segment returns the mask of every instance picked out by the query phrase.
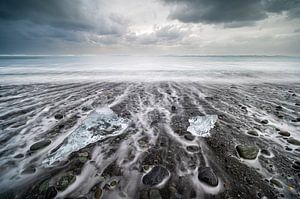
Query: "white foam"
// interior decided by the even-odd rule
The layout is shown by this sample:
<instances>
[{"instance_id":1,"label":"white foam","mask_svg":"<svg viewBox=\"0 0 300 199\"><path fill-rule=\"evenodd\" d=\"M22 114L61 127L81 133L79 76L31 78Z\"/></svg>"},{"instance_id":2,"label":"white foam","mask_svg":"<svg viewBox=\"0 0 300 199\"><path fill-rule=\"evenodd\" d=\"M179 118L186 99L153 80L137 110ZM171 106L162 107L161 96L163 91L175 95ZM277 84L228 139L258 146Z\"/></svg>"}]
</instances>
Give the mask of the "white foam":
<instances>
[{"instance_id":1,"label":"white foam","mask_svg":"<svg viewBox=\"0 0 300 199\"><path fill-rule=\"evenodd\" d=\"M205 116L198 116L190 118L189 121L190 125L187 130L188 131L195 136L206 137L210 136L210 131L214 126L218 118L218 116L216 115L207 115Z\"/></svg>"},{"instance_id":2,"label":"white foam","mask_svg":"<svg viewBox=\"0 0 300 199\"><path fill-rule=\"evenodd\" d=\"M108 107L101 107L103 108L98 108L94 111L90 113L80 126L73 131L63 142L62 146L54 153L48 156L49 157L42 162L50 165L57 161L60 161L64 159L73 152L85 147L89 144L94 143L105 138L122 134L128 126L128 120L118 117L116 113L115 113Z\"/></svg>"}]
</instances>

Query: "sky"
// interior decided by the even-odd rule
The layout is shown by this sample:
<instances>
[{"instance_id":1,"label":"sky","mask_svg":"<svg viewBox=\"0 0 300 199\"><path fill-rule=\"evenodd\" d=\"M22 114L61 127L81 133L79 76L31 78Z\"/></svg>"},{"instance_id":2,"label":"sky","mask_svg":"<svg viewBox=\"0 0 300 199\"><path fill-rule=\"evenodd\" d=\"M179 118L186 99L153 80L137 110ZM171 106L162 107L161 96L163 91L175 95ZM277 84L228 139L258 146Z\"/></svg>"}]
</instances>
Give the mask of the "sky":
<instances>
[{"instance_id":1,"label":"sky","mask_svg":"<svg viewBox=\"0 0 300 199\"><path fill-rule=\"evenodd\" d=\"M0 0L0 54L138 54L183 55L300 55L300 0L25 0Z\"/></svg>"}]
</instances>

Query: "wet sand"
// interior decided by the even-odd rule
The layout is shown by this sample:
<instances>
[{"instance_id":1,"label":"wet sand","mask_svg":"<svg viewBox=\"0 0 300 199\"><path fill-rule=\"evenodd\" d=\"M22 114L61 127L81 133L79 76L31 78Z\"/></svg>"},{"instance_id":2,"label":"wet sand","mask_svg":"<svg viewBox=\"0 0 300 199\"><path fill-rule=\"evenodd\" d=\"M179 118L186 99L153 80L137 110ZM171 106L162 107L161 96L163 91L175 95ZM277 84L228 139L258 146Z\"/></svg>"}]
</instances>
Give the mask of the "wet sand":
<instances>
[{"instance_id":1,"label":"wet sand","mask_svg":"<svg viewBox=\"0 0 300 199\"><path fill-rule=\"evenodd\" d=\"M152 199L167 198L300 198L300 192L300 84L212 84L163 82L141 83L127 83L48 84L8 85L0 85L0 198L103 198L107 199L128 198ZM188 131L191 119L199 116L218 116L207 136L197 135Z\"/></svg>"}]
</instances>

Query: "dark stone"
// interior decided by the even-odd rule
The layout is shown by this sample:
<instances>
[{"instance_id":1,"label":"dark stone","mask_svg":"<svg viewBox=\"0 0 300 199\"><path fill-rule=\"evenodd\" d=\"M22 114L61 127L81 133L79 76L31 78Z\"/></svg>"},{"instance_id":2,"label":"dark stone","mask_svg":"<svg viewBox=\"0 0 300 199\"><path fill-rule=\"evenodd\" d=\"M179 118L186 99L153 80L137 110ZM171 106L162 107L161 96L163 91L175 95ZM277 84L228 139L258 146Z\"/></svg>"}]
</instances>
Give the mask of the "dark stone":
<instances>
[{"instance_id":1,"label":"dark stone","mask_svg":"<svg viewBox=\"0 0 300 199\"><path fill-rule=\"evenodd\" d=\"M198 173L198 179L201 181L206 183L211 186L217 186L218 184L218 179L214 172L213 171L210 167L205 167L203 168L199 168Z\"/></svg>"},{"instance_id":2,"label":"dark stone","mask_svg":"<svg viewBox=\"0 0 300 199\"><path fill-rule=\"evenodd\" d=\"M73 174L72 172L69 172L65 174L58 180L57 184L56 182L57 187L56 185L57 190L62 191L64 190L71 184L76 180L76 178Z\"/></svg>"},{"instance_id":3,"label":"dark stone","mask_svg":"<svg viewBox=\"0 0 300 199\"><path fill-rule=\"evenodd\" d=\"M22 171L22 174L30 174L35 173L36 169L34 166L30 166L28 167Z\"/></svg>"},{"instance_id":4,"label":"dark stone","mask_svg":"<svg viewBox=\"0 0 300 199\"><path fill-rule=\"evenodd\" d=\"M191 146L187 146L187 149L186 147L187 151L192 152L198 152L199 151L199 147L195 145L189 145Z\"/></svg>"},{"instance_id":5,"label":"dark stone","mask_svg":"<svg viewBox=\"0 0 300 199\"><path fill-rule=\"evenodd\" d=\"M63 115L61 114L57 114L53 117L57 120L59 120L63 118Z\"/></svg>"},{"instance_id":6,"label":"dark stone","mask_svg":"<svg viewBox=\"0 0 300 199\"><path fill-rule=\"evenodd\" d=\"M51 140L45 140L38 142L32 145L30 148L31 151L35 151L46 147L47 146L51 144Z\"/></svg>"},{"instance_id":7,"label":"dark stone","mask_svg":"<svg viewBox=\"0 0 300 199\"><path fill-rule=\"evenodd\" d=\"M55 198L55 197L57 194L57 190L55 189L56 188L52 186L47 189L45 197L46 199L50 199Z\"/></svg>"},{"instance_id":8,"label":"dark stone","mask_svg":"<svg viewBox=\"0 0 300 199\"><path fill-rule=\"evenodd\" d=\"M289 137L290 135L290 133L286 131L280 131L279 134L283 136Z\"/></svg>"},{"instance_id":9,"label":"dark stone","mask_svg":"<svg viewBox=\"0 0 300 199\"><path fill-rule=\"evenodd\" d=\"M291 137L286 141L289 143L295 145L300 146L300 141L292 137Z\"/></svg>"},{"instance_id":10,"label":"dark stone","mask_svg":"<svg viewBox=\"0 0 300 199\"><path fill-rule=\"evenodd\" d=\"M161 195L158 189L151 189L149 193L149 198L152 199L162 199Z\"/></svg>"},{"instance_id":11,"label":"dark stone","mask_svg":"<svg viewBox=\"0 0 300 199\"><path fill-rule=\"evenodd\" d=\"M258 135L257 131L253 130L249 130L247 133L250 135L254 136L258 136L259 134Z\"/></svg>"},{"instance_id":12,"label":"dark stone","mask_svg":"<svg viewBox=\"0 0 300 199\"><path fill-rule=\"evenodd\" d=\"M239 145L236 147L237 153L238 151L239 156L245 159L254 159L256 158L259 151L259 149L255 146L243 145Z\"/></svg>"},{"instance_id":13,"label":"dark stone","mask_svg":"<svg viewBox=\"0 0 300 199\"><path fill-rule=\"evenodd\" d=\"M268 124L268 120L265 119L260 122L263 124Z\"/></svg>"},{"instance_id":14,"label":"dark stone","mask_svg":"<svg viewBox=\"0 0 300 199\"><path fill-rule=\"evenodd\" d=\"M263 155L270 156L271 155L270 151L266 150L267 149L262 149L261 152Z\"/></svg>"},{"instance_id":15,"label":"dark stone","mask_svg":"<svg viewBox=\"0 0 300 199\"><path fill-rule=\"evenodd\" d=\"M193 141L195 138L196 137L190 134L185 134L184 137L186 140Z\"/></svg>"},{"instance_id":16,"label":"dark stone","mask_svg":"<svg viewBox=\"0 0 300 199\"><path fill-rule=\"evenodd\" d=\"M19 158L23 158L25 156L22 154L16 154L18 155L14 156L14 158L19 159Z\"/></svg>"},{"instance_id":17,"label":"dark stone","mask_svg":"<svg viewBox=\"0 0 300 199\"><path fill-rule=\"evenodd\" d=\"M282 110L284 108L281 106L276 106L276 110Z\"/></svg>"},{"instance_id":18,"label":"dark stone","mask_svg":"<svg viewBox=\"0 0 300 199\"><path fill-rule=\"evenodd\" d=\"M279 188L283 188L282 183L281 185L281 181L280 183L277 179L272 178L270 181L271 183L272 184Z\"/></svg>"},{"instance_id":19,"label":"dark stone","mask_svg":"<svg viewBox=\"0 0 300 199\"><path fill-rule=\"evenodd\" d=\"M157 185L162 182L165 178L169 176L169 173L167 169L161 166L154 166L149 173L148 173L143 177L142 182L146 185L153 186Z\"/></svg>"}]
</instances>

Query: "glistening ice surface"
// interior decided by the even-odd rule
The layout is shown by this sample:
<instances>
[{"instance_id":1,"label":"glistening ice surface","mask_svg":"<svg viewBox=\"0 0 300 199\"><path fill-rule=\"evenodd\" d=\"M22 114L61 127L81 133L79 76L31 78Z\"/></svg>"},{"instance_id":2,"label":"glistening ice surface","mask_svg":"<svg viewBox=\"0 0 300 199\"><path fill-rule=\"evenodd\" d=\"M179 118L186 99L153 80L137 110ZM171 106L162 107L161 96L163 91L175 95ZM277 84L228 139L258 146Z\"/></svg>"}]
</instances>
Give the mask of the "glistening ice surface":
<instances>
[{"instance_id":1,"label":"glistening ice surface","mask_svg":"<svg viewBox=\"0 0 300 199\"><path fill-rule=\"evenodd\" d=\"M190 119L189 120L190 126L186 130L195 136L199 136L204 137L210 136L209 130L213 128L217 120L217 115L208 115L206 116L197 116Z\"/></svg>"},{"instance_id":2,"label":"glistening ice surface","mask_svg":"<svg viewBox=\"0 0 300 199\"><path fill-rule=\"evenodd\" d=\"M125 119L120 118L108 107L101 107L103 108L98 108L87 116L80 126L71 133L63 142L55 152L50 155L44 162L45 163L52 164L57 161L60 161L66 158L70 154L75 151L77 151L83 148L89 144L93 143L111 136L115 136L120 134L124 132L124 131L128 125Z\"/></svg>"},{"instance_id":3,"label":"glistening ice surface","mask_svg":"<svg viewBox=\"0 0 300 199\"><path fill-rule=\"evenodd\" d=\"M167 198L300 198L300 165L300 97L299 58L279 57L142 57L133 58L126 56L94 57L23 57L0 58L0 198L78 198L115 199L136 198L140 199Z\"/></svg>"}]
</instances>

